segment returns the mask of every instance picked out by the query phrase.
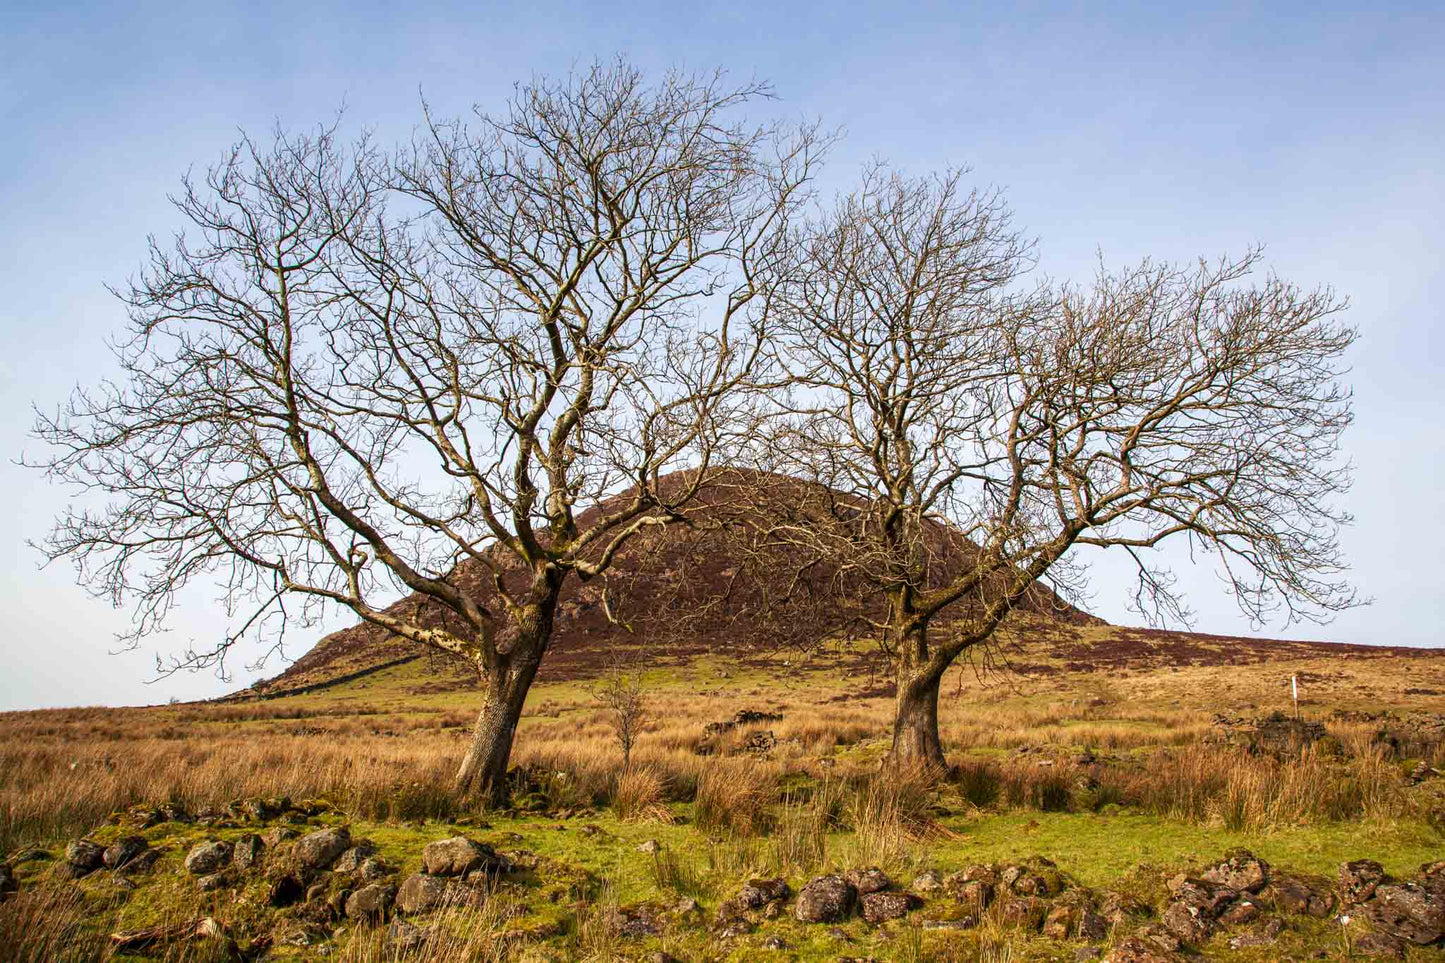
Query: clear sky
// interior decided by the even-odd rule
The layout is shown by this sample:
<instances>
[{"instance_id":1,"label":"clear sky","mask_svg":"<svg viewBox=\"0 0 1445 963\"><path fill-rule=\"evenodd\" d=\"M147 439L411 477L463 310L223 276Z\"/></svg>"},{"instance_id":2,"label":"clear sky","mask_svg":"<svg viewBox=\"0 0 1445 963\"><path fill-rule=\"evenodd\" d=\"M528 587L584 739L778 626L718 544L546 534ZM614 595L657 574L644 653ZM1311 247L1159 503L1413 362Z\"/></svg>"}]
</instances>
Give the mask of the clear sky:
<instances>
[{"instance_id":1,"label":"clear sky","mask_svg":"<svg viewBox=\"0 0 1445 963\"><path fill-rule=\"evenodd\" d=\"M969 164L979 184L1003 187L1021 225L1040 238L1041 269L1058 278L1087 278L1098 250L1116 265L1148 255L1177 261L1265 244L1270 267L1307 287L1326 282L1351 297L1362 339L1351 358L1359 421L1346 442L1359 469L1347 506L1358 518L1345 540L1359 590L1377 601L1322 628L1267 626L1255 634L1405 645L1445 645L1445 562L1438 544L1445 484L1441 295L1445 257L1445 5L1407 4L1018 4L794 2L654 3L43 4L0 1L0 451L0 612L0 709L61 705L146 703L216 694L229 687L204 672L147 684L161 640L140 653L107 654L125 614L87 596L64 565L44 569L26 541L41 538L68 495L11 461L39 446L28 437L31 403L49 407L110 371L106 343L124 317L103 286L122 282L142 263L147 233L166 237L179 223L165 200L186 170L212 164L242 128L264 135L273 124L309 127L346 105L348 124L371 126L385 143L409 136L422 92L442 116L500 104L516 81L621 53L649 71L676 65L771 79L782 99L773 109L847 129L825 176L830 187L846 186L865 159L879 155L910 171ZM1183 572L1202 632L1250 633L1208 568ZM219 609L200 593L182 609L170 644L215 638L226 625ZM1092 610L1113 621L1130 622L1118 569L1098 566ZM240 670L230 688L254 677Z\"/></svg>"}]
</instances>

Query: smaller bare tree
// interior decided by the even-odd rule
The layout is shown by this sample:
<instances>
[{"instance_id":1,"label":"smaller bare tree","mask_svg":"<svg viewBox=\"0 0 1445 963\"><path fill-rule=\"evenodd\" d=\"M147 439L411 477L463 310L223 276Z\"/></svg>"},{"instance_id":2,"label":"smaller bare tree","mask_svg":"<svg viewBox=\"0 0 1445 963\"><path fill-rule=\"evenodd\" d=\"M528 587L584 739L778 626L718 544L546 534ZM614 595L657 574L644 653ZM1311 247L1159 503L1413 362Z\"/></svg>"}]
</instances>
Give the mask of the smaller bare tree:
<instances>
[{"instance_id":1,"label":"smaller bare tree","mask_svg":"<svg viewBox=\"0 0 1445 963\"><path fill-rule=\"evenodd\" d=\"M647 717L644 665L639 649L615 651L610 655L603 672L591 688L594 699L601 705L607 715L609 724L622 751L624 772L630 768L630 757Z\"/></svg>"}]
</instances>

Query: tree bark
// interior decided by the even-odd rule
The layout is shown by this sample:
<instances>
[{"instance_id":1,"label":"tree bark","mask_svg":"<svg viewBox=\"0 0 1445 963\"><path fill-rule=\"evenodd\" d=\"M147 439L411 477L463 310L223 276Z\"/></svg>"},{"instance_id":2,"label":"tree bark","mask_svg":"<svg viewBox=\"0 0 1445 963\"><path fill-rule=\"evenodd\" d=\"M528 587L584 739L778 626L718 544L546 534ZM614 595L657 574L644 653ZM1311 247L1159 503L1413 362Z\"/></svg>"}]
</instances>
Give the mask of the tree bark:
<instances>
[{"instance_id":1,"label":"tree bark","mask_svg":"<svg viewBox=\"0 0 1445 963\"><path fill-rule=\"evenodd\" d=\"M909 766L946 767L946 762L941 746L938 723L938 706L941 679L931 672L907 678L900 672L897 698L894 737L888 761L893 766Z\"/></svg>"},{"instance_id":2,"label":"tree bark","mask_svg":"<svg viewBox=\"0 0 1445 963\"><path fill-rule=\"evenodd\" d=\"M511 629L515 634L515 643L498 656L497 663L486 675L487 697L475 724L470 745L456 775L456 788L459 793L480 795L490 809L506 806L509 789L506 776L517 726L527 695L550 638L558 591L552 586L544 598L527 606Z\"/></svg>"},{"instance_id":3,"label":"tree bark","mask_svg":"<svg viewBox=\"0 0 1445 963\"><path fill-rule=\"evenodd\" d=\"M927 621L905 622L895 640L895 655L897 663L897 688L894 736L887 763L892 766L919 767L946 767L946 762L941 746L938 723L938 705L942 675L932 670L927 633ZM905 616L908 600L905 596L894 603L893 611Z\"/></svg>"}]
</instances>

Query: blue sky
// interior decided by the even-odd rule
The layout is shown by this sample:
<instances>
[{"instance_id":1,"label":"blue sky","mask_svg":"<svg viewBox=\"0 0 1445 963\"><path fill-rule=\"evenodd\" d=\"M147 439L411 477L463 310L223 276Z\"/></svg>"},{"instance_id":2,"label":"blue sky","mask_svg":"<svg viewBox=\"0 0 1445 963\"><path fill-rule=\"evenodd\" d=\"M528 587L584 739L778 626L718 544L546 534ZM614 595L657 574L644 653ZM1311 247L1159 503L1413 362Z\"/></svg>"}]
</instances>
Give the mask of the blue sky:
<instances>
[{"instance_id":1,"label":"blue sky","mask_svg":"<svg viewBox=\"0 0 1445 963\"><path fill-rule=\"evenodd\" d=\"M103 285L121 282L141 264L147 234L168 235L179 223L165 201L185 171L212 163L243 128L262 134L275 123L309 127L346 105L348 124L373 128L384 143L409 136L422 92L442 116L499 104L516 81L621 53L649 71L677 65L771 79L780 95L776 113L820 118L847 131L824 176L828 188L847 186L864 160L879 155L910 171L967 164L979 184L1003 187L1021 225L1040 239L1041 269L1058 278L1087 278L1100 250L1110 262L1214 256L1264 242L1272 269L1306 286L1327 283L1351 297L1362 340L1351 356L1359 419L1347 445L1358 467L1346 545L1359 589L1377 601L1323 628L1267 626L1257 634L1410 645L1445 645L1445 563L1435 545L1445 490L1441 408L1442 318L1438 300L1445 260L1445 80L1445 9L1438 5L1176 5L733 3L709 5L564 3L500 4L0 4L6 27L0 37L0 336L0 500L0 591L8 618L0 646L0 709L72 704L156 702L218 693L227 687L205 673L148 684L154 650L223 632L222 616L203 594L187 600L171 638L139 653L106 654L124 614L86 596L63 565L42 570L26 540L40 538L68 496L9 460L31 451L29 405L52 406L109 371L105 340L123 319ZM1208 569L1184 570L1202 631L1249 632ZM1119 570L1099 561L1093 610L1127 623Z\"/></svg>"}]
</instances>

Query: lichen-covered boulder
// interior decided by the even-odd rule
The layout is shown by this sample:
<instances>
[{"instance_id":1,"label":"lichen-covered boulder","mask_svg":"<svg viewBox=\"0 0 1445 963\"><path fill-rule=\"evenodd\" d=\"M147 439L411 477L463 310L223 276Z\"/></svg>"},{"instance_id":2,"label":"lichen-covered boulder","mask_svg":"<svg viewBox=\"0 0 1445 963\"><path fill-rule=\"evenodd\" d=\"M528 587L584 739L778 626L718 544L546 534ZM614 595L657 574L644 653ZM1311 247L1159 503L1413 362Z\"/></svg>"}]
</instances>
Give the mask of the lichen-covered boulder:
<instances>
[{"instance_id":1,"label":"lichen-covered boulder","mask_svg":"<svg viewBox=\"0 0 1445 963\"><path fill-rule=\"evenodd\" d=\"M120 839L106 849L103 854L103 862L107 869L117 870L149 847L143 836L135 835L128 835Z\"/></svg>"},{"instance_id":2,"label":"lichen-covered boulder","mask_svg":"<svg viewBox=\"0 0 1445 963\"><path fill-rule=\"evenodd\" d=\"M742 887L736 898L737 902L746 909L758 909L768 904L787 899L792 892L784 879L779 878L771 880L761 879L752 879Z\"/></svg>"},{"instance_id":3,"label":"lichen-covered boulder","mask_svg":"<svg viewBox=\"0 0 1445 963\"><path fill-rule=\"evenodd\" d=\"M502 862L491 847L461 836L429 843L423 850L422 865L423 872L431 876L452 877L461 876L478 869L486 871L491 867L499 867Z\"/></svg>"},{"instance_id":4,"label":"lichen-covered boulder","mask_svg":"<svg viewBox=\"0 0 1445 963\"><path fill-rule=\"evenodd\" d=\"M78 839L69 843L66 849L66 863L80 874L88 873L101 867L103 863L105 848L93 841L86 839Z\"/></svg>"},{"instance_id":5,"label":"lichen-covered boulder","mask_svg":"<svg viewBox=\"0 0 1445 963\"><path fill-rule=\"evenodd\" d=\"M384 918L394 902L397 890L391 884L383 882L374 882L357 890L347 897L344 910L347 918L379 920Z\"/></svg>"},{"instance_id":6,"label":"lichen-covered boulder","mask_svg":"<svg viewBox=\"0 0 1445 963\"><path fill-rule=\"evenodd\" d=\"M114 871L116 876L124 878L149 872L161 858L161 852L153 848L147 848L128 860Z\"/></svg>"},{"instance_id":7,"label":"lichen-covered boulder","mask_svg":"<svg viewBox=\"0 0 1445 963\"><path fill-rule=\"evenodd\" d=\"M294 854L297 861L302 867L312 870L320 870L328 868L341 854L351 847L352 843L348 827L341 826L312 833L301 838L295 843Z\"/></svg>"},{"instance_id":8,"label":"lichen-covered boulder","mask_svg":"<svg viewBox=\"0 0 1445 963\"><path fill-rule=\"evenodd\" d=\"M936 870L927 870L914 878L911 884L912 891L919 893L928 893L935 892L943 888L943 875Z\"/></svg>"},{"instance_id":9,"label":"lichen-covered boulder","mask_svg":"<svg viewBox=\"0 0 1445 963\"><path fill-rule=\"evenodd\" d=\"M794 917L801 922L820 923L842 922L850 914L857 899L857 891L845 878L835 874L818 877L806 884L799 893L794 909Z\"/></svg>"},{"instance_id":10,"label":"lichen-covered boulder","mask_svg":"<svg viewBox=\"0 0 1445 963\"><path fill-rule=\"evenodd\" d=\"M1445 938L1445 894L1437 895L1425 887L1414 883L1381 884L1375 889L1374 899L1366 905L1365 914L1380 930L1419 945L1426 945Z\"/></svg>"},{"instance_id":11,"label":"lichen-covered boulder","mask_svg":"<svg viewBox=\"0 0 1445 963\"><path fill-rule=\"evenodd\" d=\"M198 844L190 850L184 861L185 869L194 876L206 876L217 872L230 863L233 850L231 843L223 841L207 841Z\"/></svg>"},{"instance_id":12,"label":"lichen-covered boulder","mask_svg":"<svg viewBox=\"0 0 1445 963\"><path fill-rule=\"evenodd\" d=\"M915 908L918 902L916 898L909 894L880 891L875 891L862 895L861 900L862 914L865 920L871 924L877 925L890 920L901 918Z\"/></svg>"},{"instance_id":13,"label":"lichen-covered boulder","mask_svg":"<svg viewBox=\"0 0 1445 963\"><path fill-rule=\"evenodd\" d=\"M1254 893L1260 891L1269 883L1270 875L1269 865L1265 861L1254 856L1250 851L1240 849L1230 852L1225 860L1203 873L1201 878L1205 881L1234 890Z\"/></svg>"},{"instance_id":14,"label":"lichen-covered boulder","mask_svg":"<svg viewBox=\"0 0 1445 963\"><path fill-rule=\"evenodd\" d=\"M1276 876L1270 885L1269 890L1279 908L1290 913L1323 919L1329 916L1334 906L1334 896L1322 887L1300 878L1289 876Z\"/></svg>"},{"instance_id":15,"label":"lichen-covered boulder","mask_svg":"<svg viewBox=\"0 0 1445 963\"><path fill-rule=\"evenodd\" d=\"M1032 896L1009 897L1003 901L1000 911L1002 920L1005 924L1032 932L1040 929L1045 917L1047 904L1041 899Z\"/></svg>"},{"instance_id":16,"label":"lichen-covered boulder","mask_svg":"<svg viewBox=\"0 0 1445 963\"><path fill-rule=\"evenodd\" d=\"M886 891L892 887L892 881L882 870L874 867L852 870L845 874L846 881L852 885L860 896Z\"/></svg>"},{"instance_id":17,"label":"lichen-covered boulder","mask_svg":"<svg viewBox=\"0 0 1445 963\"><path fill-rule=\"evenodd\" d=\"M1381 864L1374 860L1362 859L1341 864L1338 876L1339 889L1345 902L1351 904L1358 904L1370 900L1374 895L1378 886L1387 881L1387 876Z\"/></svg>"},{"instance_id":18,"label":"lichen-covered boulder","mask_svg":"<svg viewBox=\"0 0 1445 963\"><path fill-rule=\"evenodd\" d=\"M332 865L331 870L338 873L352 873L358 870L363 862L374 855L377 851L376 847L369 839L353 840L353 845L342 853Z\"/></svg>"},{"instance_id":19,"label":"lichen-covered boulder","mask_svg":"<svg viewBox=\"0 0 1445 963\"><path fill-rule=\"evenodd\" d=\"M1161 915L1161 924L1172 934L1184 943L1197 944L1207 939L1212 930L1212 921L1201 908L1181 901L1174 901L1169 904Z\"/></svg>"},{"instance_id":20,"label":"lichen-covered boulder","mask_svg":"<svg viewBox=\"0 0 1445 963\"><path fill-rule=\"evenodd\" d=\"M1080 911L1078 907L1066 904L1053 906L1048 912L1044 921L1042 931L1045 937L1053 940L1062 941L1069 939L1076 927Z\"/></svg>"},{"instance_id":21,"label":"lichen-covered boulder","mask_svg":"<svg viewBox=\"0 0 1445 963\"><path fill-rule=\"evenodd\" d=\"M409 914L422 913L446 904L454 904L476 899L480 894L468 887L451 879L423 874L414 874L405 880L396 894L394 906L401 912Z\"/></svg>"}]
</instances>

